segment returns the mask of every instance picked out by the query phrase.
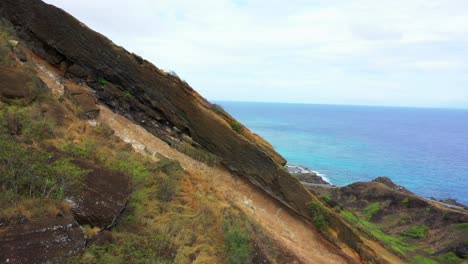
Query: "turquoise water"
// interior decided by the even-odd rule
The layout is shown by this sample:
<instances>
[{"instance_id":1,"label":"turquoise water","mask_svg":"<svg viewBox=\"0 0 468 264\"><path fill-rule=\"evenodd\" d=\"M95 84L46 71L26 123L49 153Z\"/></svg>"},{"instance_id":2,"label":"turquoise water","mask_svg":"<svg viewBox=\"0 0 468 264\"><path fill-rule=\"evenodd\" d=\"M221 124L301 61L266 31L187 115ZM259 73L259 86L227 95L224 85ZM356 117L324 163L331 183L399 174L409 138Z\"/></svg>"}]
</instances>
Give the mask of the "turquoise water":
<instances>
[{"instance_id":1,"label":"turquoise water","mask_svg":"<svg viewBox=\"0 0 468 264\"><path fill-rule=\"evenodd\" d=\"M286 158L290 164L303 165L324 175L333 184L341 186L358 181L368 181L380 176L387 176L397 183L424 197L453 198L468 205L468 110L446 109L379 107L322 105L262 103L228 102L216 102L253 131L272 143L276 150Z\"/></svg>"}]
</instances>

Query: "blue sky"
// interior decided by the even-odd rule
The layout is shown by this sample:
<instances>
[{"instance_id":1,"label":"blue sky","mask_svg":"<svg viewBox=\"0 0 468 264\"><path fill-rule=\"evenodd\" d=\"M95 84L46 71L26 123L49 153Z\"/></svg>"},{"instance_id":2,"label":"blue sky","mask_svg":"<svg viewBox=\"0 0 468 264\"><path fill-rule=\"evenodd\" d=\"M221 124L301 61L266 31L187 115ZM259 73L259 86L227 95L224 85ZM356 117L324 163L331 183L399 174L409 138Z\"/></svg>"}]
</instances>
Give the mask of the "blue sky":
<instances>
[{"instance_id":1,"label":"blue sky","mask_svg":"<svg viewBox=\"0 0 468 264\"><path fill-rule=\"evenodd\" d=\"M398 0L388 1L366 0L326 0L320 1L284 0L205 0L201 1L109 0L45 0L64 9L95 30L105 35L128 50L140 54L160 68L174 71L205 97L210 100L219 100L378 105L468 108L468 0Z\"/></svg>"}]
</instances>

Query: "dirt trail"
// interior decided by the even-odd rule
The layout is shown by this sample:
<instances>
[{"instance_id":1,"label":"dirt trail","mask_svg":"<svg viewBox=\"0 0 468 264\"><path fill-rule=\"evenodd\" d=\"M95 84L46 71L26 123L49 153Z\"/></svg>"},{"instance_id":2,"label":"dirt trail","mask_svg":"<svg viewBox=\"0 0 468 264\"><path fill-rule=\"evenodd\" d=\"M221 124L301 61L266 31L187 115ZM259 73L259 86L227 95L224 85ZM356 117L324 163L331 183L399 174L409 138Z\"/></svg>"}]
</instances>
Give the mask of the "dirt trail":
<instances>
[{"instance_id":1,"label":"dirt trail","mask_svg":"<svg viewBox=\"0 0 468 264\"><path fill-rule=\"evenodd\" d=\"M257 221L270 236L282 247L293 254L304 263L337 263L341 264L350 262L343 255L343 251L320 236L315 230L313 226L260 189L244 179L234 175L222 167L210 167L187 156L173 149L167 144L144 129L124 117L114 113L105 106L99 106L101 110L97 120L90 122L95 125L95 121L106 124L115 131L115 135L130 144L138 151L146 155L150 153L159 153L165 156L179 161L186 171L199 175L212 185L220 197L232 203L245 213ZM61 95L63 90L59 71L50 66L34 55L34 60L38 68L38 75L47 84L54 94Z\"/></svg>"}]
</instances>

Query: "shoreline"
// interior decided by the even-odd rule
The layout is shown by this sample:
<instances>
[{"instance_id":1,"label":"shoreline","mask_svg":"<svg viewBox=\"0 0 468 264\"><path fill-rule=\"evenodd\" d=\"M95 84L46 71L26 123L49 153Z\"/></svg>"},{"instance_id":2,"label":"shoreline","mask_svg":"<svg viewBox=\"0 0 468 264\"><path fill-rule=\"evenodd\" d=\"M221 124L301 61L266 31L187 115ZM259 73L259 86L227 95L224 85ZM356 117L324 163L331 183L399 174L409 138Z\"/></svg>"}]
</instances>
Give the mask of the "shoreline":
<instances>
[{"instance_id":1,"label":"shoreline","mask_svg":"<svg viewBox=\"0 0 468 264\"><path fill-rule=\"evenodd\" d=\"M285 164L285 168L290 174L295 175L301 175L299 174L305 175L309 175L312 177L318 177L327 184L333 186L334 186L331 182L326 176L325 174L321 174L320 172L312 170L304 166L300 165ZM321 183L319 184L324 184L322 183Z\"/></svg>"},{"instance_id":2,"label":"shoreline","mask_svg":"<svg viewBox=\"0 0 468 264\"><path fill-rule=\"evenodd\" d=\"M285 169L292 175L296 176L303 185L311 187L316 187L337 188L344 186L336 186L331 183L329 179L325 175L301 165L286 164ZM424 197L416 194L410 191L412 194L417 196L425 200L437 203L446 207L454 209L468 210L468 206L460 202L455 199L448 198L444 198ZM399 186L402 188L406 190L403 186ZM298 177L300 176L306 176L304 177ZM319 181L322 180L323 182Z\"/></svg>"}]
</instances>

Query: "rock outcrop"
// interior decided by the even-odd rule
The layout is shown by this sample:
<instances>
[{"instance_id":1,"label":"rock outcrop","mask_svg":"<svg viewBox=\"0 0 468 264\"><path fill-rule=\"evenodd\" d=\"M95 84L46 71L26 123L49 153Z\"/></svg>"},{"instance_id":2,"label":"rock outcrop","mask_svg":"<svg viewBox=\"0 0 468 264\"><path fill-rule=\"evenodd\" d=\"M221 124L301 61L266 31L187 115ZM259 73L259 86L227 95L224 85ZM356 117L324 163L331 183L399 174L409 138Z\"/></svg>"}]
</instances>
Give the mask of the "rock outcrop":
<instances>
[{"instance_id":1,"label":"rock outcrop","mask_svg":"<svg viewBox=\"0 0 468 264\"><path fill-rule=\"evenodd\" d=\"M73 205L73 213L76 220L82 225L88 225L102 229L108 228L115 224L116 219L125 208L129 199L131 191L130 186L130 179L126 175L106 169L97 167L82 161L74 161L77 165L90 171L86 176L83 189L78 193L73 195L69 198Z\"/></svg>"},{"instance_id":2,"label":"rock outcrop","mask_svg":"<svg viewBox=\"0 0 468 264\"><path fill-rule=\"evenodd\" d=\"M81 252L85 249L86 240L82 229L73 218L57 217L59 218L49 218L37 219L33 221L0 227L0 263L60 263Z\"/></svg>"},{"instance_id":3,"label":"rock outcrop","mask_svg":"<svg viewBox=\"0 0 468 264\"><path fill-rule=\"evenodd\" d=\"M231 127L233 119L217 114L212 110L213 106L178 77L163 72L150 63L114 44L110 40L91 30L62 10L38 0L3 0L0 4L0 15L12 23L23 42L34 52L73 78L80 78L95 90L99 101L111 107L114 111L132 119L163 139L171 137L168 131L174 127L191 137L198 145L221 158L223 163L231 170L246 177L252 182L295 210L305 215L307 210L306 203L312 199L309 193L295 178L290 176L279 163L285 161L270 146L246 129L236 133Z\"/></svg>"},{"instance_id":4,"label":"rock outcrop","mask_svg":"<svg viewBox=\"0 0 468 264\"><path fill-rule=\"evenodd\" d=\"M32 78L32 76L25 73L18 69L12 67L0 66L0 100L7 102L18 101L24 104L28 104L38 96L38 91L34 83L36 80Z\"/></svg>"},{"instance_id":5,"label":"rock outcrop","mask_svg":"<svg viewBox=\"0 0 468 264\"><path fill-rule=\"evenodd\" d=\"M64 85L64 94L74 101L80 108L81 115L90 118L96 118L99 113L100 109L96 104L96 99L93 94L89 92L89 90L75 83L70 81L66 81Z\"/></svg>"}]
</instances>

